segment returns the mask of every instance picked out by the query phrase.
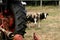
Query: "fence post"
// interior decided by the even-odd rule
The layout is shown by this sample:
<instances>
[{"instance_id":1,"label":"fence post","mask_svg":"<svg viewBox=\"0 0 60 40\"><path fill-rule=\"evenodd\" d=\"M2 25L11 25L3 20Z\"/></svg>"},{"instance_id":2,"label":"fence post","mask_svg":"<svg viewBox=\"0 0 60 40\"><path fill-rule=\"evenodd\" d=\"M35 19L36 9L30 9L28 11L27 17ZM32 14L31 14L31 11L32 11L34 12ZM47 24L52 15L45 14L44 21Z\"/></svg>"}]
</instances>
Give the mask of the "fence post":
<instances>
[{"instance_id":1,"label":"fence post","mask_svg":"<svg viewBox=\"0 0 60 40\"><path fill-rule=\"evenodd\" d=\"M59 7L60 5L60 0L59 1Z\"/></svg>"},{"instance_id":2,"label":"fence post","mask_svg":"<svg viewBox=\"0 0 60 40\"><path fill-rule=\"evenodd\" d=\"M42 0L40 0L40 6L42 6Z\"/></svg>"}]
</instances>

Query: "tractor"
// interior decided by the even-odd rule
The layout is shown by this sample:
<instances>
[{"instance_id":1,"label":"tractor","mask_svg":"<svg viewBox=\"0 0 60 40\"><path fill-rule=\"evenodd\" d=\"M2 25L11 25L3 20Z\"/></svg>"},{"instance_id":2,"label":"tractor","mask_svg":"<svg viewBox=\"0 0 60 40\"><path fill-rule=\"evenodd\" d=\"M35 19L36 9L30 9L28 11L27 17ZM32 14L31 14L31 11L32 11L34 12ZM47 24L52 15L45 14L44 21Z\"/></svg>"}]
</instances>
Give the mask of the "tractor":
<instances>
[{"instance_id":1,"label":"tractor","mask_svg":"<svg viewBox=\"0 0 60 40\"><path fill-rule=\"evenodd\" d=\"M14 39L14 37L16 34L20 34L21 38L21 40L22 40L23 37L24 39L24 35L26 32L25 31L27 27L26 24L26 12L25 7L26 3L24 3L19 0L0 0L0 40L16 40L18 39ZM20 40L19 38L18 40Z\"/></svg>"}]
</instances>

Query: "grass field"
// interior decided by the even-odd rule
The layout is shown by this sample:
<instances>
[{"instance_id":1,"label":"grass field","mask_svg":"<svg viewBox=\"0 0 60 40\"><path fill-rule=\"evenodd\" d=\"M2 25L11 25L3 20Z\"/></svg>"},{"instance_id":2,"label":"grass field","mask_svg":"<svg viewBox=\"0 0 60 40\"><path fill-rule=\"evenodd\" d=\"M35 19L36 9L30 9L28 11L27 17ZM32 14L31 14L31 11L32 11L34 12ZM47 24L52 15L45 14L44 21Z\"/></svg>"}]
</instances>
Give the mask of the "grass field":
<instances>
[{"instance_id":1,"label":"grass field","mask_svg":"<svg viewBox=\"0 0 60 40\"><path fill-rule=\"evenodd\" d=\"M37 35L39 35L41 40L60 40L60 7L58 6L49 6L39 7L41 6L33 7L29 6L27 7L26 8L27 12L46 12L50 15L48 15L46 20L42 20L40 23L40 28L34 27L36 28L27 28L26 30L27 34L26 32L25 36L24 40L33 40L33 34L35 31Z\"/></svg>"}]
</instances>

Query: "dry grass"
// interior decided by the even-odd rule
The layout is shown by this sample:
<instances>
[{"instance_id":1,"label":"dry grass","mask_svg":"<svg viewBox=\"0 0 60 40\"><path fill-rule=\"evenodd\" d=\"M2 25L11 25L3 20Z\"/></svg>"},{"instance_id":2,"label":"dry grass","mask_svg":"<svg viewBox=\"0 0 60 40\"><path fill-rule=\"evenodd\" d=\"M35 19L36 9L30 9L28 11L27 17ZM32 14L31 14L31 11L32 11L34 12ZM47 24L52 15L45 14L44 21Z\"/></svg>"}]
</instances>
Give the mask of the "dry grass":
<instances>
[{"instance_id":1,"label":"dry grass","mask_svg":"<svg viewBox=\"0 0 60 40\"><path fill-rule=\"evenodd\" d=\"M26 8L28 12L45 12L49 13L49 15L46 20L42 20L40 23L40 28L34 27L36 28L27 28L26 32L27 32L25 35L25 36L24 40L33 40L33 34L35 31L37 35L38 34L41 38L41 40L60 40L60 7L56 6L46 6L42 7L38 6L39 7L34 7L28 6L30 7L26 7ZM33 25L33 24L32 23L32 25Z\"/></svg>"}]
</instances>

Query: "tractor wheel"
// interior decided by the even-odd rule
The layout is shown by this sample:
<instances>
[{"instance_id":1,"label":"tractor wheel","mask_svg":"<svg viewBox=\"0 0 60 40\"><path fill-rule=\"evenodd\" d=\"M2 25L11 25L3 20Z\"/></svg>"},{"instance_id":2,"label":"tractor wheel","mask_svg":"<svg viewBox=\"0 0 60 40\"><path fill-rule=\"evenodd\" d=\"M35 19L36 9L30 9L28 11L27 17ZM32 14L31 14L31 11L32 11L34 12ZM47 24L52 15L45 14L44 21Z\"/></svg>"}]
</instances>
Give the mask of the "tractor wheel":
<instances>
[{"instance_id":1,"label":"tractor wheel","mask_svg":"<svg viewBox=\"0 0 60 40\"><path fill-rule=\"evenodd\" d=\"M25 7L20 3L16 4L12 4L12 10L14 14L15 22L15 29L14 34L21 34L23 37L26 32L25 31L25 30L27 26L26 25L26 14Z\"/></svg>"}]
</instances>

